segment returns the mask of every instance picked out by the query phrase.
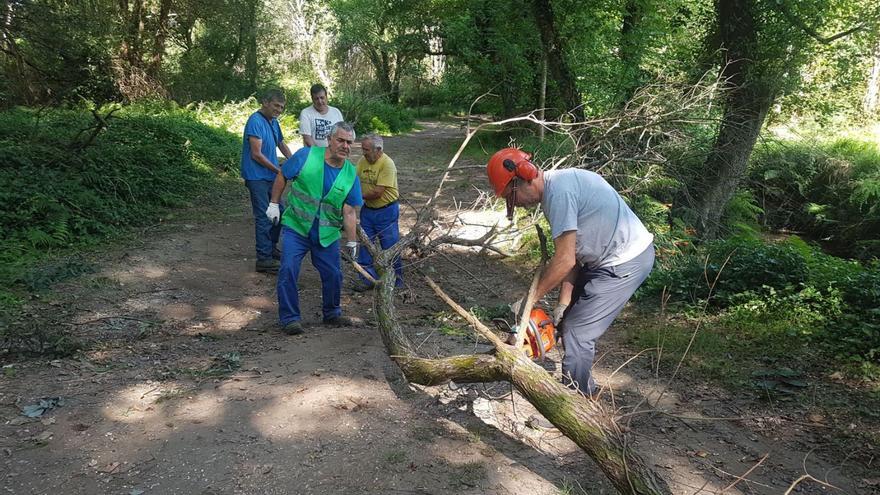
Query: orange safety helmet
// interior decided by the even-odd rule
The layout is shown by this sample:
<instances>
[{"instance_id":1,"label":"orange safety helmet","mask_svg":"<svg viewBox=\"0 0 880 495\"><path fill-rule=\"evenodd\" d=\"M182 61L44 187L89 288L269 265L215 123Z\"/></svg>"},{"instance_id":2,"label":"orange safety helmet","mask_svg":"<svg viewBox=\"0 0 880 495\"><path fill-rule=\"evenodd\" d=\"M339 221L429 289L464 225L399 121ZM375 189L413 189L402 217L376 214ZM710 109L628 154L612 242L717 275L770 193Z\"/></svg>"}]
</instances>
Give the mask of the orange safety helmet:
<instances>
[{"instance_id":1,"label":"orange safety helmet","mask_svg":"<svg viewBox=\"0 0 880 495\"><path fill-rule=\"evenodd\" d=\"M500 197L508 183L515 177L527 181L531 181L538 177L538 168L530 161L531 155L519 149L510 147L497 151L489 160L487 166L487 174L490 182L496 192L496 196Z\"/></svg>"}]
</instances>

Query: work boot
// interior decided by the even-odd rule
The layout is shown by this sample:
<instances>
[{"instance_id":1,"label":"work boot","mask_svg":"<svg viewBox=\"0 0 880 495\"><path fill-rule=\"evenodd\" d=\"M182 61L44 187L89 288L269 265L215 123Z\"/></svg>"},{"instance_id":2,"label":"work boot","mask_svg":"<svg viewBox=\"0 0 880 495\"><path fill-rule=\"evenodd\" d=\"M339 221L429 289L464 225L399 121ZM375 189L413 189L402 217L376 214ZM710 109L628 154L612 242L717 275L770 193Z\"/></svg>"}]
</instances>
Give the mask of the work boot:
<instances>
[{"instance_id":1,"label":"work boot","mask_svg":"<svg viewBox=\"0 0 880 495\"><path fill-rule=\"evenodd\" d=\"M280 267L280 261L273 259L263 260L257 259L255 266L255 271L263 273L273 273L278 271Z\"/></svg>"},{"instance_id":2,"label":"work boot","mask_svg":"<svg viewBox=\"0 0 880 495\"><path fill-rule=\"evenodd\" d=\"M364 326L364 321L360 318L339 315L328 319L324 319L323 322L325 325L337 327L350 326Z\"/></svg>"},{"instance_id":3,"label":"work boot","mask_svg":"<svg viewBox=\"0 0 880 495\"><path fill-rule=\"evenodd\" d=\"M375 285L360 279L355 281L352 286L352 290L356 292L365 292L373 289Z\"/></svg>"},{"instance_id":4,"label":"work boot","mask_svg":"<svg viewBox=\"0 0 880 495\"><path fill-rule=\"evenodd\" d=\"M296 335L303 334L304 330L300 321L292 321L285 325L282 329L283 332L288 335Z\"/></svg>"}]
</instances>

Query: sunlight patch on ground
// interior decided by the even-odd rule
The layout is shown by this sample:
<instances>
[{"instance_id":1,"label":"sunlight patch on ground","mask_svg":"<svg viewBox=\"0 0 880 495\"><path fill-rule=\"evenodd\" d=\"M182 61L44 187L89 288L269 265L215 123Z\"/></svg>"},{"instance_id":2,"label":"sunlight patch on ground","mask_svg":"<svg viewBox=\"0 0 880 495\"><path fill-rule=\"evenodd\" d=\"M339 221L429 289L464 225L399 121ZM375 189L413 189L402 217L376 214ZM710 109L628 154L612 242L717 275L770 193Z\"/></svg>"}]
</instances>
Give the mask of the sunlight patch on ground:
<instances>
[{"instance_id":1,"label":"sunlight patch on ground","mask_svg":"<svg viewBox=\"0 0 880 495\"><path fill-rule=\"evenodd\" d=\"M196 313L195 309L192 305L185 303L174 303L170 304L164 305L159 308L159 314L163 319L176 320L187 320L195 317Z\"/></svg>"},{"instance_id":2,"label":"sunlight patch on ground","mask_svg":"<svg viewBox=\"0 0 880 495\"><path fill-rule=\"evenodd\" d=\"M262 310L274 310L276 306L276 300L267 296L249 296L242 299L242 302L246 305L251 308Z\"/></svg>"},{"instance_id":3,"label":"sunlight patch on ground","mask_svg":"<svg viewBox=\"0 0 880 495\"><path fill-rule=\"evenodd\" d=\"M167 383L145 382L130 386L119 391L102 409L103 415L111 420L129 424L154 425L166 421L171 414L166 410L166 405L176 404L185 398L173 416L182 416L189 421L212 424L224 416L224 408L219 404L223 402L223 398L213 391L207 392L190 391Z\"/></svg>"},{"instance_id":4,"label":"sunlight patch on ground","mask_svg":"<svg viewBox=\"0 0 880 495\"><path fill-rule=\"evenodd\" d=\"M266 437L276 439L288 439L306 435L311 436L324 432L342 436L355 433L363 427L365 421L370 421L370 409L376 408L376 398L364 396L361 392L368 387L362 380L348 380L343 384L333 381L314 378L286 386L276 386L278 399L253 414L251 423L254 429Z\"/></svg>"},{"instance_id":5,"label":"sunlight patch on ground","mask_svg":"<svg viewBox=\"0 0 880 495\"><path fill-rule=\"evenodd\" d=\"M109 276L118 280L122 283L133 283L142 282L144 278L149 279L158 279L169 276L169 272L168 268L164 266L145 263L124 269L112 271Z\"/></svg>"},{"instance_id":6,"label":"sunlight patch on ground","mask_svg":"<svg viewBox=\"0 0 880 495\"><path fill-rule=\"evenodd\" d=\"M259 317L259 313L245 308L243 309L223 304L216 304L209 307L207 312L210 320L215 323L216 328L224 330L237 329Z\"/></svg>"}]
</instances>

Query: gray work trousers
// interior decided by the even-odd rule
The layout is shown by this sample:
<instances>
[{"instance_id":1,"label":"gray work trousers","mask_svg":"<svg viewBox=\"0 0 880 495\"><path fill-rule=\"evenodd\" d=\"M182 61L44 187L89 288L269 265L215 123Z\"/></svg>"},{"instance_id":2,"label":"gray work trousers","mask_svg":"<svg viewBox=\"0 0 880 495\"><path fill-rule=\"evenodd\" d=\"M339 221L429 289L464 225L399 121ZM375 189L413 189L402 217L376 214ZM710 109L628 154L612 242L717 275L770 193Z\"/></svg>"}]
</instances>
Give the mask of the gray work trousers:
<instances>
[{"instance_id":1,"label":"gray work trousers","mask_svg":"<svg viewBox=\"0 0 880 495\"><path fill-rule=\"evenodd\" d=\"M651 272L654 260L654 248L652 244L634 259L615 266L593 269L584 267L579 271L573 290L572 301L564 314L561 326L564 355L562 365L563 383L587 395L595 395L599 390L591 374L596 352L596 340L603 335L630 298Z\"/></svg>"}]
</instances>

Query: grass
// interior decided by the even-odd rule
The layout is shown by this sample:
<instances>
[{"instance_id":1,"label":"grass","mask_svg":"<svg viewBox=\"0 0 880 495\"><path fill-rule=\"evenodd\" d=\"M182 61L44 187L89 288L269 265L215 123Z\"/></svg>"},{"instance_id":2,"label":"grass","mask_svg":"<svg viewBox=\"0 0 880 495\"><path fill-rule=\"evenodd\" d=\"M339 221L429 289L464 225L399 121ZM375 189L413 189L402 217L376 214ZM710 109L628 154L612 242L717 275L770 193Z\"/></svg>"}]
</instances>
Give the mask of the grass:
<instances>
[{"instance_id":1,"label":"grass","mask_svg":"<svg viewBox=\"0 0 880 495\"><path fill-rule=\"evenodd\" d=\"M643 313L634 323L626 326L628 342L637 349L661 348L661 368L671 373L687 350L683 366L684 371L692 376L711 379L728 387L760 392L761 388L752 374L757 371L789 368L813 369L820 358L807 344L793 345L792 341L777 332L770 331L760 322L754 322L754 327L748 326L741 320L733 324L716 315L696 316L689 317L678 315L673 319L661 320Z\"/></svg>"}]
</instances>

